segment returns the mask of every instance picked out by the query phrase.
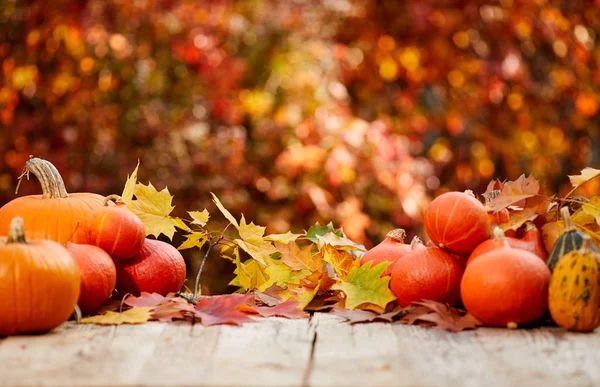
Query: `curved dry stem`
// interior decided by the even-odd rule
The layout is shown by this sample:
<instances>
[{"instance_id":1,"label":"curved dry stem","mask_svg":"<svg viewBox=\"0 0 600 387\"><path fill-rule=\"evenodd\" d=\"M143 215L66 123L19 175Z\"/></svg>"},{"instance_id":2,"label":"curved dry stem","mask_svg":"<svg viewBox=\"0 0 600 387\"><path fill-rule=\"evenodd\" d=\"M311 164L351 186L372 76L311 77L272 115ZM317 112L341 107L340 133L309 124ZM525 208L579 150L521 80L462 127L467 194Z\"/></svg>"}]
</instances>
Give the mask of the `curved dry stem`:
<instances>
[{"instance_id":1,"label":"curved dry stem","mask_svg":"<svg viewBox=\"0 0 600 387\"><path fill-rule=\"evenodd\" d=\"M32 157L27 162L19 178L16 191L15 193L18 193L18 189L23 178L26 177L29 179L29 173L34 174L40 183L42 190L42 198L66 198L69 196L66 190L63 179L54 165L47 161L39 158Z\"/></svg>"}]
</instances>

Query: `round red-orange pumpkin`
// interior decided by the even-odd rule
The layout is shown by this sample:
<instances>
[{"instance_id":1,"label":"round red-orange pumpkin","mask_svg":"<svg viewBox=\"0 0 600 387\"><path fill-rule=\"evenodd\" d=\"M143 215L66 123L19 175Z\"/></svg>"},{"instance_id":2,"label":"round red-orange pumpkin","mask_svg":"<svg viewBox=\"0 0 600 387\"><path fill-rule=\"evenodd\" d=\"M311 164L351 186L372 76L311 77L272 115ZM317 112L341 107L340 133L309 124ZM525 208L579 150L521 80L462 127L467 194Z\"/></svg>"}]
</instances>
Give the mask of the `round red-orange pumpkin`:
<instances>
[{"instance_id":1,"label":"round red-orange pumpkin","mask_svg":"<svg viewBox=\"0 0 600 387\"><path fill-rule=\"evenodd\" d=\"M119 296L128 293L138 295L142 292L155 293L166 295L171 292L176 292L180 290L186 278L186 267L184 259L177 249L167 243L161 241L150 239L146 239L139 254L131 259L115 262L117 273L117 281L116 288L119 292Z\"/></svg>"},{"instance_id":2,"label":"round red-orange pumpkin","mask_svg":"<svg viewBox=\"0 0 600 387\"><path fill-rule=\"evenodd\" d=\"M78 305L83 313L90 313L102 306L107 299L109 299L115 288L116 280L116 270L114 262L106 252L97 246L71 243L67 243L65 247L77 263L81 276L81 289L78 301Z\"/></svg>"},{"instance_id":3,"label":"round red-orange pumpkin","mask_svg":"<svg viewBox=\"0 0 600 387\"><path fill-rule=\"evenodd\" d=\"M423 246L417 238L410 244L405 244L404 242L406 235L405 229L395 229L388 232L384 240L364 254L361 259L361 265L372 261L371 267L383 262L390 262L390 264L381 275L386 276L391 274L394 263L413 248L418 248Z\"/></svg>"},{"instance_id":4,"label":"round red-orange pumpkin","mask_svg":"<svg viewBox=\"0 0 600 387\"><path fill-rule=\"evenodd\" d=\"M83 224L83 231L86 239L86 243L100 247L109 254L115 260L119 260L128 259L138 254L145 240L145 230L144 225L138 217L128 209L124 201L117 195L109 195L104 200L104 206L96 209L88 215ZM108 206L108 203L112 200L116 201L114 206Z\"/></svg>"},{"instance_id":5,"label":"round red-orange pumpkin","mask_svg":"<svg viewBox=\"0 0 600 387\"><path fill-rule=\"evenodd\" d=\"M460 283L463 272L463 268L452 255L436 247L430 247L414 250L405 254L402 258L395 263L391 275L390 288L397 298L399 305L404 307L418 301L431 300L456 305L460 300Z\"/></svg>"},{"instance_id":6,"label":"round red-orange pumpkin","mask_svg":"<svg viewBox=\"0 0 600 387\"><path fill-rule=\"evenodd\" d=\"M103 197L93 193L77 193L67 194L62 178L56 169L50 162L37 158L31 158L27 162L22 176L26 176L30 171L39 181L42 188L43 195L30 195L17 198L5 204L0 210L0 235L7 235L11 219L18 216L23 218L26 225L25 235L26 239L45 239L63 243L70 241L77 243L85 243L82 227L77 227L90 212L96 208L102 207Z\"/></svg>"},{"instance_id":7,"label":"round red-orange pumpkin","mask_svg":"<svg viewBox=\"0 0 600 387\"><path fill-rule=\"evenodd\" d=\"M461 283L461 296L465 308L480 321L489 326L498 326L517 325L530 323L542 316L547 309L548 289L550 278L550 271L545 263L537 256L530 252L510 247L506 241L502 241L504 246L490 251L478 257L467 265Z\"/></svg>"},{"instance_id":8,"label":"round red-orange pumpkin","mask_svg":"<svg viewBox=\"0 0 600 387\"><path fill-rule=\"evenodd\" d=\"M10 224L8 237L0 238L0 336L48 331L58 326L69 318L73 311L78 299L80 288L80 276L78 266L66 249L55 241L41 240L26 241L23 230L24 226L22 218L14 218Z\"/></svg>"},{"instance_id":9,"label":"round red-orange pumpkin","mask_svg":"<svg viewBox=\"0 0 600 387\"><path fill-rule=\"evenodd\" d=\"M468 255L482 242L489 238L489 219L485 207L471 194L467 192L448 192L439 196L431 202L426 211L424 224L426 232L434 244L443 249L459 255Z\"/></svg>"}]
</instances>

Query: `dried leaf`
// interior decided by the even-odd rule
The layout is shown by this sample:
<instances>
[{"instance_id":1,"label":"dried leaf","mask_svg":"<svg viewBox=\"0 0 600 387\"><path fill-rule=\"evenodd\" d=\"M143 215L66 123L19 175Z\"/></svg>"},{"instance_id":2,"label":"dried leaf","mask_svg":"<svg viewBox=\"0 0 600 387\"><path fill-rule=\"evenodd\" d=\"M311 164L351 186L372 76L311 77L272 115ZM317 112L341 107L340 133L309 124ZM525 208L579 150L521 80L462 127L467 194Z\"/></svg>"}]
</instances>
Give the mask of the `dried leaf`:
<instances>
[{"instance_id":1,"label":"dried leaf","mask_svg":"<svg viewBox=\"0 0 600 387\"><path fill-rule=\"evenodd\" d=\"M254 298L254 294L232 294L228 295L224 295L201 298L195 307L195 317L200 318L202 324L207 326L221 324L240 325L244 323L253 321L253 319L238 309L241 305L253 302Z\"/></svg>"},{"instance_id":2,"label":"dried leaf","mask_svg":"<svg viewBox=\"0 0 600 387\"><path fill-rule=\"evenodd\" d=\"M539 214L532 208L526 208L521 211L515 212L510 213L510 220L507 222L499 225L503 231L512 230L516 230L522 226L522 225L528 221L532 221L537 218Z\"/></svg>"},{"instance_id":3,"label":"dried leaf","mask_svg":"<svg viewBox=\"0 0 600 387\"><path fill-rule=\"evenodd\" d=\"M282 288L286 288L290 284L294 284L299 285L301 279L312 273L308 270L304 270L294 271L287 265L278 260L270 260L270 261L265 271L269 279L257 288L259 291L263 291L272 286L272 285L276 285Z\"/></svg>"},{"instance_id":4,"label":"dried leaf","mask_svg":"<svg viewBox=\"0 0 600 387\"><path fill-rule=\"evenodd\" d=\"M130 324L141 324L146 322L151 318L150 309L152 308L144 307L130 309L121 313L109 311L101 315L94 316L83 318L81 321L82 324L113 325Z\"/></svg>"},{"instance_id":5,"label":"dried leaf","mask_svg":"<svg viewBox=\"0 0 600 387\"><path fill-rule=\"evenodd\" d=\"M345 279L350 271L354 268L359 266L360 262L357 258L345 251L339 251L334 247L330 245L324 245L321 251L322 256L324 261L330 263L338 277Z\"/></svg>"},{"instance_id":6,"label":"dried leaf","mask_svg":"<svg viewBox=\"0 0 600 387\"><path fill-rule=\"evenodd\" d=\"M582 212L595 220L596 224L600 225L600 198L599 196L595 196L591 198L590 198L589 202L584 204L581 208Z\"/></svg>"},{"instance_id":7,"label":"dried leaf","mask_svg":"<svg viewBox=\"0 0 600 387\"><path fill-rule=\"evenodd\" d=\"M366 250L364 246L358 244L343 236L339 236L332 232L330 232L322 236L317 235L318 247L320 250L323 246L327 245L335 247L338 250L355 250L363 252Z\"/></svg>"},{"instance_id":8,"label":"dried leaf","mask_svg":"<svg viewBox=\"0 0 600 387\"><path fill-rule=\"evenodd\" d=\"M194 224L201 225L199 226L204 227L208 221L210 217L210 215L207 209L202 210L204 211L189 211L188 213L192 219L193 219L191 223Z\"/></svg>"},{"instance_id":9,"label":"dried leaf","mask_svg":"<svg viewBox=\"0 0 600 387\"><path fill-rule=\"evenodd\" d=\"M281 254L281 261L294 270L299 270L306 269L312 271L320 271L323 267L323 261L318 254L312 254L310 247L300 249L296 243L292 242L285 244L276 242L275 246Z\"/></svg>"},{"instance_id":10,"label":"dried leaf","mask_svg":"<svg viewBox=\"0 0 600 387\"><path fill-rule=\"evenodd\" d=\"M185 235L186 240L176 249L181 250L188 249L196 247L201 249L208 240L208 235L201 231L194 231L190 233Z\"/></svg>"},{"instance_id":11,"label":"dried leaf","mask_svg":"<svg viewBox=\"0 0 600 387\"><path fill-rule=\"evenodd\" d=\"M353 267L350 271L346 279L341 281L333 286L332 289L343 291L346 296L346 308L350 309L354 309L362 304L369 303L385 308L388 303L396 299L390 290L388 285L390 280L388 276L381 277L381 275L390 262L383 262L371 267L372 262L368 262L359 267Z\"/></svg>"},{"instance_id":12,"label":"dried leaf","mask_svg":"<svg viewBox=\"0 0 600 387\"><path fill-rule=\"evenodd\" d=\"M155 307L169 299L157 293L141 292L141 295L136 297L136 296L131 295L126 298L123 303L126 305L133 307L148 307L150 308Z\"/></svg>"},{"instance_id":13,"label":"dried leaf","mask_svg":"<svg viewBox=\"0 0 600 387\"><path fill-rule=\"evenodd\" d=\"M247 224L243 215L238 228L241 239L235 239L235 243L248 253L252 258L265 265L270 256L278 252L271 242L264 240L265 227L255 225L253 222Z\"/></svg>"},{"instance_id":14,"label":"dried leaf","mask_svg":"<svg viewBox=\"0 0 600 387\"><path fill-rule=\"evenodd\" d=\"M239 229L239 225L237 221L233 216L222 204L215 194L211 192L212 198L213 196L213 201L217 207L229 222L237 228Z\"/></svg>"},{"instance_id":15,"label":"dried leaf","mask_svg":"<svg viewBox=\"0 0 600 387\"><path fill-rule=\"evenodd\" d=\"M264 237L264 239L268 241L275 242L283 244L288 244L295 241L295 240L303 235L304 234L295 234L288 231L287 233L283 234L271 234Z\"/></svg>"},{"instance_id":16,"label":"dried leaf","mask_svg":"<svg viewBox=\"0 0 600 387\"><path fill-rule=\"evenodd\" d=\"M302 306L300 302L292 300L289 300L272 307L253 307L261 316L266 317L278 316L293 319L307 318L308 316L301 308Z\"/></svg>"},{"instance_id":17,"label":"dried leaf","mask_svg":"<svg viewBox=\"0 0 600 387\"><path fill-rule=\"evenodd\" d=\"M136 166L131 175L128 175L124 189L121 197L129 207L131 201L132 201L135 190L135 187L137 182L137 178L138 170L140 163L139 159Z\"/></svg>"},{"instance_id":18,"label":"dried leaf","mask_svg":"<svg viewBox=\"0 0 600 387\"><path fill-rule=\"evenodd\" d=\"M316 287L312 288L307 287L293 284L289 285L288 288L278 293L278 296L285 300L294 300L299 302L300 304L299 308L304 309L313 299L321 287L319 282Z\"/></svg>"},{"instance_id":19,"label":"dried leaf","mask_svg":"<svg viewBox=\"0 0 600 387\"><path fill-rule=\"evenodd\" d=\"M263 283L267 281L269 277L266 272L266 267L255 260L247 260L246 262L242 263L240 259L238 245L233 250L234 258L234 262L236 266L234 273L238 275L236 278L240 286L245 290L252 290L261 287Z\"/></svg>"},{"instance_id":20,"label":"dried leaf","mask_svg":"<svg viewBox=\"0 0 600 387\"><path fill-rule=\"evenodd\" d=\"M600 176L600 169L596 169L587 167L581 171L580 175L568 175L569 179L574 188L578 188L579 187L588 181L595 178L595 177Z\"/></svg>"},{"instance_id":21,"label":"dried leaf","mask_svg":"<svg viewBox=\"0 0 600 387\"><path fill-rule=\"evenodd\" d=\"M397 308L390 312L381 314L370 311L364 310L356 310L340 309L334 308L330 313L336 316L342 317L348 322L352 324L370 322L377 321L381 321L392 322L394 318L403 312L403 308Z\"/></svg>"},{"instance_id":22,"label":"dried leaf","mask_svg":"<svg viewBox=\"0 0 600 387\"><path fill-rule=\"evenodd\" d=\"M168 322L180 319L184 319L195 314L195 307L182 298L170 298L165 301L151 310L151 319L163 322Z\"/></svg>"},{"instance_id":23,"label":"dried leaf","mask_svg":"<svg viewBox=\"0 0 600 387\"><path fill-rule=\"evenodd\" d=\"M469 329L475 329L482 324L470 314L460 309L451 307L449 305L427 300L428 301L418 302L406 309L407 314L400 320L401 323L412 324L423 322L427 325L432 325L437 328L454 332L458 332Z\"/></svg>"},{"instance_id":24,"label":"dried leaf","mask_svg":"<svg viewBox=\"0 0 600 387\"><path fill-rule=\"evenodd\" d=\"M490 208L497 212L523 200L534 196L538 194L540 189L539 182L531 175L526 178L525 175L521 175L516 181L505 183L501 192L490 204Z\"/></svg>"}]
</instances>

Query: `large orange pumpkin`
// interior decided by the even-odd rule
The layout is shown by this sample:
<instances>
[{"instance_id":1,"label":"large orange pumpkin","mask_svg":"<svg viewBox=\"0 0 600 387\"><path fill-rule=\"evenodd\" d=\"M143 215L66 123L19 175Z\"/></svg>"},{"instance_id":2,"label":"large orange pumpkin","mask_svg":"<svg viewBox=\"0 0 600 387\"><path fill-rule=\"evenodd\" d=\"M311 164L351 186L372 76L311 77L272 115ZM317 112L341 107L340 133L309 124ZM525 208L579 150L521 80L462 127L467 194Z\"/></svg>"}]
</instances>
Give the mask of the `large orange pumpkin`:
<instances>
[{"instance_id":1,"label":"large orange pumpkin","mask_svg":"<svg viewBox=\"0 0 600 387\"><path fill-rule=\"evenodd\" d=\"M102 306L107 299L109 299L115 288L116 280L116 270L114 262L106 252L97 246L71 243L67 243L65 247L77 263L80 270L81 278L81 289L79 298L77 303L83 313L87 313L92 312Z\"/></svg>"},{"instance_id":2,"label":"large orange pumpkin","mask_svg":"<svg viewBox=\"0 0 600 387\"><path fill-rule=\"evenodd\" d=\"M84 221L83 230L88 244L95 245L101 248L109 254L115 260L121 260L130 258L138 254L144 242L146 237L144 224L135 214L128 209L125 203L119 195L108 195L104 201L104 207L98 208L91 212ZM112 199L117 203L113 206L107 206Z\"/></svg>"},{"instance_id":3,"label":"large orange pumpkin","mask_svg":"<svg viewBox=\"0 0 600 387\"><path fill-rule=\"evenodd\" d=\"M469 255L478 245L489 237L489 219L485 207L469 192L448 192L439 196L431 202L426 211L424 222L425 231L433 243L442 249L458 255Z\"/></svg>"},{"instance_id":4,"label":"large orange pumpkin","mask_svg":"<svg viewBox=\"0 0 600 387\"><path fill-rule=\"evenodd\" d=\"M418 301L431 300L456 305L460 300L460 284L463 268L454 256L436 247L423 247L408 252L402 258L395 262L391 275L390 288L397 298L399 305L404 307Z\"/></svg>"},{"instance_id":5,"label":"large orange pumpkin","mask_svg":"<svg viewBox=\"0 0 600 387\"><path fill-rule=\"evenodd\" d=\"M138 295L142 292L155 293L166 295L171 292L176 292L180 290L186 278L186 267L184 259L177 249L169 244L158 240L146 239L139 254L130 259L115 262L117 273L117 282L116 287L121 297L127 293Z\"/></svg>"},{"instance_id":6,"label":"large orange pumpkin","mask_svg":"<svg viewBox=\"0 0 600 387\"><path fill-rule=\"evenodd\" d=\"M17 198L4 205L0 210L0 235L7 235L11 218L22 217L27 227L25 233L27 239L45 239L65 243L72 237L72 243L85 243L83 229L77 225L94 209L103 206L103 196L91 193L79 193L67 194L62 177L50 162L37 158L31 158L26 164L22 177L27 175L31 172L40 181L43 195L31 195Z\"/></svg>"},{"instance_id":7,"label":"large orange pumpkin","mask_svg":"<svg viewBox=\"0 0 600 387\"><path fill-rule=\"evenodd\" d=\"M0 336L22 333L44 332L53 329L68 319L72 313L77 302L80 290L80 276L78 266L66 249L56 242L44 240L25 241L22 218L16 218L11 221L8 237L0 239Z\"/></svg>"},{"instance_id":8,"label":"large orange pumpkin","mask_svg":"<svg viewBox=\"0 0 600 387\"><path fill-rule=\"evenodd\" d=\"M548 291L550 276L550 271L544 262L536 255L527 251L510 247L503 238L501 229L495 227L494 231L496 241L505 245L479 256L467 265L461 283L461 296L465 308L480 321L489 326L506 326L531 323L541 317L547 309Z\"/></svg>"}]
</instances>

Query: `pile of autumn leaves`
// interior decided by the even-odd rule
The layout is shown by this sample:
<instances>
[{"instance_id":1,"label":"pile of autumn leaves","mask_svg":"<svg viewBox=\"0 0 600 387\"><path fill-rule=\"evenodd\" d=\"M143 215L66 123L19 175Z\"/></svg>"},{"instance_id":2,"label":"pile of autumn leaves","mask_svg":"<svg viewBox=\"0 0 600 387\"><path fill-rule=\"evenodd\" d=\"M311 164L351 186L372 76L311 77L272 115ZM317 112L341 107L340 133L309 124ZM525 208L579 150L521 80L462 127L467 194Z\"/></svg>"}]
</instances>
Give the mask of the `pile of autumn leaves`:
<instances>
[{"instance_id":1,"label":"pile of autumn leaves","mask_svg":"<svg viewBox=\"0 0 600 387\"><path fill-rule=\"evenodd\" d=\"M390 276L382 275L390 263L384 262L373 265L371 261L361 264L360 258L365 252L365 248L348 239L341 229L335 229L332 224L322 226L317 223L305 232L265 235L265 228L246 221L243 215L238 221L213 194L214 203L235 230L224 230L220 236L214 236L205 228L209 218L208 210L188 212L192 220L172 217L172 197L167 188L157 191L151 184L145 185L137 182L137 167L127 181L123 195L129 207L145 223L147 234L157 236L164 233L170 240L178 229L187 238L178 248L219 249L221 257L234 263L236 277L229 283L240 288L237 294L205 297L197 295L199 283L192 285L188 293L163 295L143 293L138 297L130 295L105 307L97 315L86 318L83 322L102 324L141 323L149 320L168 321L185 319L199 321L204 325L225 324L242 324L258 317L278 316L290 318L303 318L309 315L305 312L328 311L350 322L385 321L434 326L453 331L474 328L481 323L464 311L438 302L423 300L404 308L396 306L396 297L389 288ZM504 230L516 229L540 216L547 217L557 199L540 194L540 184L532 177L527 178L523 176L514 182L491 182L487 194L495 192L494 205L501 209L510 209L510 220L501 225ZM580 176L572 177L574 189L600 174L600 170L588 169ZM590 203L598 202L597 198L592 198ZM597 217L590 220L596 225Z\"/></svg>"}]
</instances>

